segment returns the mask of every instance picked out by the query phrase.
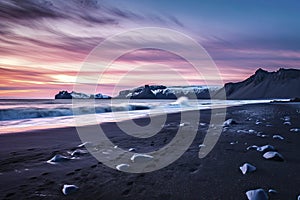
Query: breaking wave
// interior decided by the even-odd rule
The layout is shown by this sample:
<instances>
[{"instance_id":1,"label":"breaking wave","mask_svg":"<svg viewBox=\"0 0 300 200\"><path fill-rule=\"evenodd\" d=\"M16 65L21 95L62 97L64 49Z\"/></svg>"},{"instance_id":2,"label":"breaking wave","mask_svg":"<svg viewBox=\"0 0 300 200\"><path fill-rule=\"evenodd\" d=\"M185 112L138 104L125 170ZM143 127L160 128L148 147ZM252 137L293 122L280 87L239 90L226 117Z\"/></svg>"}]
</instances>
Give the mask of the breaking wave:
<instances>
[{"instance_id":1,"label":"breaking wave","mask_svg":"<svg viewBox=\"0 0 300 200\"><path fill-rule=\"evenodd\" d=\"M27 107L21 107L5 109L1 109L0 112L0 121L13 120L26 119L37 118L56 117L76 115L87 114L113 112L129 111L140 110L145 110L150 109L150 106L138 105L122 105L118 106L108 106L86 107L79 107L75 108L63 107L49 108Z\"/></svg>"}]
</instances>

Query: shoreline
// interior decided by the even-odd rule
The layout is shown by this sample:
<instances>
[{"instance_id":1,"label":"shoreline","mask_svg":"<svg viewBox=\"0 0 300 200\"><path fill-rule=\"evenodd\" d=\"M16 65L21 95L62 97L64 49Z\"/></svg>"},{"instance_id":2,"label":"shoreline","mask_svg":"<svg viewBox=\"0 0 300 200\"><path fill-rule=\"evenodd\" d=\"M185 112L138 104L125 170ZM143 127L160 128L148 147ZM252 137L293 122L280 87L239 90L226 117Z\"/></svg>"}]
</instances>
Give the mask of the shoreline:
<instances>
[{"instance_id":1,"label":"shoreline","mask_svg":"<svg viewBox=\"0 0 300 200\"><path fill-rule=\"evenodd\" d=\"M194 111L201 110L209 110L213 108L209 107L212 105L215 107L213 109L224 108L228 108L234 106L246 105L266 103L270 103L269 100L240 100L235 104L229 104L225 103L221 104L216 103L214 104L208 104L206 103L197 108L189 109L189 107L183 107L181 111L173 108L166 108L162 107L162 109L168 109L168 112L159 112L159 109L157 108L152 109L132 110L120 112L116 112L120 117L116 119L112 119L113 112L108 112L89 114L84 114L76 116L66 115L51 117L24 118L12 120L5 120L1 122L4 123L0 126L4 127L0 131L0 135L35 131L55 129L58 128L75 127L75 122L75 118L80 116L85 119L80 120L86 122L85 124L76 126L84 126L95 125L103 123L112 122L117 121L117 122L140 118L144 117L140 115L146 115L150 114L154 116L174 113ZM91 121L90 119L96 117L98 122ZM123 114L126 112L130 115L130 119ZM27 126L29 122L32 125ZM22 125L23 121L26 123ZM174 103L171 100L170 103ZM138 101L134 103L139 103Z\"/></svg>"},{"instance_id":2,"label":"shoreline","mask_svg":"<svg viewBox=\"0 0 300 200\"><path fill-rule=\"evenodd\" d=\"M246 199L245 192L252 189L260 188L277 190L279 194L272 194L270 199L296 199L300 192L299 186L300 180L298 173L300 166L300 133L290 131L291 128L299 128L300 120L299 114L300 104L257 104L237 106L227 108L227 118L232 118L238 123L229 127L227 131L223 132L213 150L203 159L198 159L199 144L202 144L208 125L198 127L198 134L189 148L178 160L163 169L149 173L135 174L120 172L110 168L101 163L89 154L81 156L80 159L56 165L46 163L52 156L59 153L65 155L76 148L81 142L74 127L7 134L0 135L0 169L0 187L1 192L0 199L90 199L135 199L139 198L150 199ZM100 124L107 130L112 141L122 148L137 147L140 151L145 152L160 148L172 140L178 127L178 114L170 114L168 123L174 125L163 128L157 136L142 141L138 140L126 139L114 123ZM246 150L247 146L272 144L285 158L285 162L265 161L259 152ZM249 162L257 167L257 171L251 174L242 175L238 168L245 162ZM76 184L80 189L69 196L64 196L61 191L62 184ZM209 110L201 110L201 122L207 123L210 116ZM240 130L253 130L257 132L262 132L268 136L263 138L253 134L238 132ZM150 122L145 118L140 118L135 120L137 124L146 125ZM284 125L282 118L290 115L292 125ZM276 140L271 137L277 133L283 136L285 140ZM188 111L191 116L197 111ZM256 124L256 120L260 120L261 124Z\"/></svg>"}]
</instances>

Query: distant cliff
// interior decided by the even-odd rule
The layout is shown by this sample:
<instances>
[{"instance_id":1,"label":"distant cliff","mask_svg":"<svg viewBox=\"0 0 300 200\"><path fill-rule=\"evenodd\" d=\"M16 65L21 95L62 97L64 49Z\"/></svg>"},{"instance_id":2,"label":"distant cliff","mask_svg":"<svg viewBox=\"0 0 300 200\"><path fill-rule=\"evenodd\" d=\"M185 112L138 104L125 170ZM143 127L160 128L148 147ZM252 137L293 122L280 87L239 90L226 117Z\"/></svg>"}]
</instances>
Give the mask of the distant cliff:
<instances>
[{"instance_id":1,"label":"distant cliff","mask_svg":"<svg viewBox=\"0 0 300 200\"><path fill-rule=\"evenodd\" d=\"M209 91L216 91L220 89L220 87L214 86L209 88L208 86L169 86L169 87L161 85L147 85L132 89L120 91L118 96L114 98L131 99L176 99L182 96L185 96L191 99L209 99L210 95Z\"/></svg>"},{"instance_id":2,"label":"distant cliff","mask_svg":"<svg viewBox=\"0 0 300 200\"><path fill-rule=\"evenodd\" d=\"M92 98L99 99L109 99L111 98L110 96L99 94L101 93L94 95L87 94L75 92L73 90L70 94L68 91L60 91L59 93L55 95L55 99L94 99Z\"/></svg>"},{"instance_id":3,"label":"distant cliff","mask_svg":"<svg viewBox=\"0 0 300 200\"><path fill-rule=\"evenodd\" d=\"M241 82L233 83L226 83L224 87L227 95L227 99L262 99L285 98L289 98L300 97L300 70L294 69L284 69L282 68L277 71L273 72L269 72L262 69L258 69L255 74L251 76L245 80Z\"/></svg>"}]
</instances>

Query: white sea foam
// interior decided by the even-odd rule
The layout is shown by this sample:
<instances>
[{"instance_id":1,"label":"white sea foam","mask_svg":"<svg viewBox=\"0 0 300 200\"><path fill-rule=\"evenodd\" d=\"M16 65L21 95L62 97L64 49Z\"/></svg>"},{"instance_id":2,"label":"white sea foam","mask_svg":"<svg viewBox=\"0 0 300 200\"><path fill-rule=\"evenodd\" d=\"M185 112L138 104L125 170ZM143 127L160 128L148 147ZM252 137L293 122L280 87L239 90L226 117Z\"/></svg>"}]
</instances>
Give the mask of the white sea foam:
<instances>
[{"instance_id":1,"label":"white sea foam","mask_svg":"<svg viewBox=\"0 0 300 200\"><path fill-rule=\"evenodd\" d=\"M226 100L190 100L184 97L177 99L177 101L171 100L130 100L130 103L124 103L124 100L113 100L116 102L112 105L110 100L77 100L81 102L73 106L72 100L0 100L0 133L6 133L28 131L33 130L54 128L75 126L88 125L105 122L113 122L144 117L150 114L152 115L150 116L192 110L200 110L214 108L218 108L255 103L263 103L270 102L270 100ZM74 114L80 117L81 124L74 123Z\"/></svg>"}]
</instances>

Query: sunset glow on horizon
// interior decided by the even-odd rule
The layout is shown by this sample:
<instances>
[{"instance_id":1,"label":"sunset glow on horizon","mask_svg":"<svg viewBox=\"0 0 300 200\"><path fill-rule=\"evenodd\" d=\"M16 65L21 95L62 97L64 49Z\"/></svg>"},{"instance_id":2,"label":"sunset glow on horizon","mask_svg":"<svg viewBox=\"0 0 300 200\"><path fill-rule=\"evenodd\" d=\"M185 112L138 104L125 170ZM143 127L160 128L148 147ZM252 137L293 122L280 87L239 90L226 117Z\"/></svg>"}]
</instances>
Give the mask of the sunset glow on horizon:
<instances>
[{"instance_id":1,"label":"sunset glow on horizon","mask_svg":"<svg viewBox=\"0 0 300 200\"><path fill-rule=\"evenodd\" d=\"M207 2L197 1L160 1L138 0L127 1L85 0L81 1L45 0L37 1L31 0L19 1L5 0L0 2L0 71L1 75L0 84L0 98L53 98L56 93L61 90L72 91L80 69L84 76L82 80L83 91L98 83L97 93L112 95L115 86L118 82L117 77L127 76L124 84L117 89L127 89L145 84L180 85L181 81L171 78L172 70L184 76L191 85L199 85L207 83L203 78L196 76L191 65L182 58L169 52L155 49L142 49L125 54L112 63L112 69L108 72L101 74L96 65L101 65L101 54L96 62L95 70L90 70L81 69L91 51L107 38L135 28L152 27L168 28L182 33L190 37L204 47L216 64L224 83L241 81L253 74L258 67L273 71L282 67L300 69L300 27L299 16L300 1L265 1L257 0L249 2L233 1L211 1ZM90 76L102 76L97 83L90 80ZM132 38L122 42L120 45L130 45ZM209 84L214 84L214 77L209 77ZM197 58L199 52L192 52L193 57ZM135 71L127 72L133 66L137 67ZM161 38L157 38L157 42L164 42ZM107 51L103 55L111 53Z\"/></svg>"}]
</instances>

